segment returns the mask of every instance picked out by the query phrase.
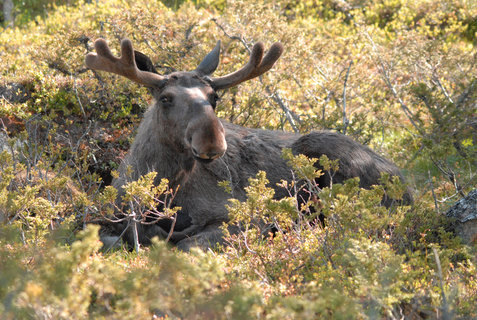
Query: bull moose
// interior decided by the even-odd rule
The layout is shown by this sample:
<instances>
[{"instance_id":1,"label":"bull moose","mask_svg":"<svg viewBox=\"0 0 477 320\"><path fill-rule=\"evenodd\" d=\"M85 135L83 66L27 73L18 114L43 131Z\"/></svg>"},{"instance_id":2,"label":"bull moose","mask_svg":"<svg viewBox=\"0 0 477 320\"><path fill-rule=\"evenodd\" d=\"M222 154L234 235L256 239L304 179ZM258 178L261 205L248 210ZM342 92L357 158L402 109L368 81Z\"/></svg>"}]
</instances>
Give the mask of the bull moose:
<instances>
[{"instance_id":1,"label":"bull moose","mask_svg":"<svg viewBox=\"0 0 477 320\"><path fill-rule=\"evenodd\" d=\"M215 111L218 100L217 92L234 86L263 74L271 68L283 52L283 45L274 42L264 57L264 45L259 42L253 46L249 60L241 69L225 76L215 77L211 76L218 66L220 53L220 40L194 71L174 72L167 75L158 74L149 58L144 54L134 50L131 41L127 39L122 40L120 58L113 55L105 40L99 38L93 43L97 53L88 53L84 61L89 68L118 74L149 88L155 100L144 115L133 144L119 167L119 176L113 182L113 186L118 189L119 197L129 175L134 180L151 171L157 171L157 183L163 178L167 178L172 186L179 186L173 204L181 208L173 225L171 219L163 219L153 224L138 225L139 243L148 244L153 236L167 236L173 227L171 241L181 249L188 250L193 247L209 248L222 241L221 225L229 220L226 205L232 195L217 183L226 180L230 181L233 197L243 201L246 197L245 188L249 178L255 176L259 170L265 171L271 184L276 190L275 198L287 197L286 191L276 185L282 180L292 180L293 176L290 168L282 157L282 148L289 148L295 153L317 158L324 154L331 159L339 159L339 170L333 174L333 182L340 182L353 177L359 177L361 187L368 188L379 183L381 174L386 173L403 178L398 168L392 163L345 135L330 131L318 131L303 135L287 132L248 128L232 124L217 117ZM124 230L117 230L130 245L133 241L133 233ZM330 185L330 177L325 175L317 181L320 188ZM119 224L115 227L121 229L127 228L126 224ZM408 192L404 198L410 201L411 197Z\"/></svg>"}]
</instances>

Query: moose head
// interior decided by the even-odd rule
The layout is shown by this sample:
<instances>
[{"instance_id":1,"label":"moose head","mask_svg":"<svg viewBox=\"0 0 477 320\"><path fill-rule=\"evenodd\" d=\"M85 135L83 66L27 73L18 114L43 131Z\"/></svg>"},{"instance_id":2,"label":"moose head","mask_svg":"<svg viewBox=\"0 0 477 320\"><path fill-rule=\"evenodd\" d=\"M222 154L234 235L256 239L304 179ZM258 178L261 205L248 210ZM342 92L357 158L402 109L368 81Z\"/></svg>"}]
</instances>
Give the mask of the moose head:
<instances>
[{"instance_id":1,"label":"moose head","mask_svg":"<svg viewBox=\"0 0 477 320\"><path fill-rule=\"evenodd\" d=\"M219 77L210 77L218 66L220 53L220 40L215 47L203 60L195 70L188 72L174 72L168 75L162 75L158 74L149 58L142 53L134 50L130 40L124 39L121 43L121 57L115 57L104 39L97 39L94 44L97 53L88 53L85 60L87 66L92 69L110 72L126 77L135 82L149 88L155 99L158 110L157 115L157 129L162 143L167 145L177 152L184 153L199 161L207 163L219 158L225 154L227 147L224 128L215 114L215 110L218 98L217 91L229 88L247 80L260 76L271 68L283 52L283 46L279 43L274 43L264 57L264 44L259 42L254 45L248 63L240 69L230 74Z\"/></svg>"}]
</instances>

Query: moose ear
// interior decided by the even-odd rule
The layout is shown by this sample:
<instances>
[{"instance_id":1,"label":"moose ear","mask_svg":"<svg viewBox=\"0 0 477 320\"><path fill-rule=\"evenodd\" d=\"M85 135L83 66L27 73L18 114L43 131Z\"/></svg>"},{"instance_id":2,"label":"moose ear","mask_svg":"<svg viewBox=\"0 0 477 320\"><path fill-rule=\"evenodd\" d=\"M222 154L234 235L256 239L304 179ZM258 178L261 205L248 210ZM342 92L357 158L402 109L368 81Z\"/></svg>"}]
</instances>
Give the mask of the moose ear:
<instances>
[{"instance_id":1,"label":"moose ear","mask_svg":"<svg viewBox=\"0 0 477 320\"><path fill-rule=\"evenodd\" d=\"M196 69L196 71L202 75L211 75L216 69L218 67L220 55L220 45L221 43L219 39L214 49L209 53L206 56Z\"/></svg>"},{"instance_id":2,"label":"moose ear","mask_svg":"<svg viewBox=\"0 0 477 320\"><path fill-rule=\"evenodd\" d=\"M134 50L134 55L137 68L142 71L146 71L154 73L158 74L152 62L149 57L142 53L138 51Z\"/></svg>"}]
</instances>

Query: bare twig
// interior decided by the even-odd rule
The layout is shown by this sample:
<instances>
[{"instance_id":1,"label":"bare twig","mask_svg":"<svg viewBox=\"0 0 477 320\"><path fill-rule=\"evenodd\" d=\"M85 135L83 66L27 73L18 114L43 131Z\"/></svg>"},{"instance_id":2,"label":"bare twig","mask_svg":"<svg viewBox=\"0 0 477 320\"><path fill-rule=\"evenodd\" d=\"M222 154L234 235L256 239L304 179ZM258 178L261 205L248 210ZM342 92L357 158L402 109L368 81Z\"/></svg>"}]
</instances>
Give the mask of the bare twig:
<instances>
[{"instance_id":1,"label":"bare twig","mask_svg":"<svg viewBox=\"0 0 477 320\"><path fill-rule=\"evenodd\" d=\"M156 51L151 45L147 39L143 39L143 41L154 54L156 54ZM156 44L157 46L157 43Z\"/></svg>"},{"instance_id":2,"label":"bare twig","mask_svg":"<svg viewBox=\"0 0 477 320\"><path fill-rule=\"evenodd\" d=\"M444 291L443 282L443 277L441 265L438 253L436 247L432 247L435 259L437 265L439 281L441 291L442 303L443 314L442 315L442 319L445 320L451 319L449 309L449 305L448 305L446 296Z\"/></svg>"},{"instance_id":3,"label":"bare twig","mask_svg":"<svg viewBox=\"0 0 477 320\"><path fill-rule=\"evenodd\" d=\"M245 45L246 49L250 52L250 49L248 45L244 40L243 37L235 36L229 34L225 29L217 20L217 19L214 18L210 20L215 23L222 31L225 35L226 36L231 39L240 41Z\"/></svg>"},{"instance_id":4,"label":"bare twig","mask_svg":"<svg viewBox=\"0 0 477 320\"><path fill-rule=\"evenodd\" d=\"M451 168L447 167L447 171L440 162L441 161L437 161L432 157L431 156L431 160L438 169L453 183L456 191L458 193L463 197L465 197L462 186L457 181L455 173Z\"/></svg>"},{"instance_id":5,"label":"bare twig","mask_svg":"<svg viewBox=\"0 0 477 320\"><path fill-rule=\"evenodd\" d=\"M420 133L424 135L422 128L420 128L414 120L414 116L406 104L402 99L395 88L391 81L389 74L381 55L379 55L376 43L374 41L367 31L365 30L363 31L371 44L376 55L378 69L382 75L383 79L387 86L391 91L393 95L398 101L404 113L415 129Z\"/></svg>"},{"instance_id":6,"label":"bare twig","mask_svg":"<svg viewBox=\"0 0 477 320\"><path fill-rule=\"evenodd\" d=\"M82 113L85 120L85 122L87 118L83 105L79 96L76 84L76 77L73 75L71 75L71 77L73 81L73 86L75 94L76 97Z\"/></svg>"},{"instance_id":7,"label":"bare twig","mask_svg":"<svg viewBox=\"0 0 477 320\"><path fill-rule=\"evenodd\" d=\"M177 211L174 215L174 216L170 230L166 239L165 242L168 243L171 238L172 237L175 226L177 219Z\"/></svg>"},{"instance_id":8,"label":"bare twig","mask_svg":"<svg viewBox=\"0 0 477 320\"><path fill-rule=\"evenodd\" d=\"M439 87L443 93L444 95L448 100L451 104L454 104L454 102L452 98L449 95L447 91L441 82L436 74L434 74L433 77L433 79L435 82Z\"/></svg>"},{"instance_id":9,"label":"bare twig","mask_svg":"<svg viewBox=\"0 0 477 320\"><path fill-rule=\"evenodd\" d=\"M333 269L336 269L336 267L332 258L332 255L328 247L328 243L329 233L328 229L326 229L323 244L322 246L324 255L326 257L330 264Z\"/></svg>"},{"instance_id":10,"label":"bare twig","mask_svg":"<svg viewBox=\"0 0 477 320\"><path fill-rule=\"evenodd\" d=\"M137 254L139 251L139 247L140 247L138 234L137 225L139 222L135 219L136 217L136 212L134 211L132 201L130 203L131 214L132 218L131 220L133 231L133 235L134 247Z\"/></svg>"},{"instance_id":11,"label":"bare twig","mask_svg":"<svg viewBox=\"0 0 477 320\"><path fill-rule=\"evenodd\" d=\"M279 94L278 90L273 92L272 91L267 85L266 87L266 92L269 94L273 101L275 101L282 110L284 113L286 118L290 124L294 132L299 132L297 125L296 127L296 122L300 123L301 121L298 116L289 109L284 101Z\"/></svg>"},{"instance_id":12,"label":"bare twig","mask_svg":"<svg viewBox=\"0 0 477 320\"><path fill-rule=\"evenodd\" d=\"M436 211L438 213L440 213L437 199L435 192L433 183L431 173L430 175L430 170L428 170L428 174L431 190L435 205Z\"/></svg>"},{"instance_id":13,"label":"bare twig","mask_svg":"<svg viewBox=\"0 0 477 320\"><path fill-rule=\"evenodd\" d=\"M349 75L350 69L353 63L353 61L351 60L348 67L345 78L343 88L343 100L342 104L343 110L343 134L346 134L346 131L349 124L349 119L347 118L346 109L346 93L347 83Z\"/></svg>"}]
</instances>

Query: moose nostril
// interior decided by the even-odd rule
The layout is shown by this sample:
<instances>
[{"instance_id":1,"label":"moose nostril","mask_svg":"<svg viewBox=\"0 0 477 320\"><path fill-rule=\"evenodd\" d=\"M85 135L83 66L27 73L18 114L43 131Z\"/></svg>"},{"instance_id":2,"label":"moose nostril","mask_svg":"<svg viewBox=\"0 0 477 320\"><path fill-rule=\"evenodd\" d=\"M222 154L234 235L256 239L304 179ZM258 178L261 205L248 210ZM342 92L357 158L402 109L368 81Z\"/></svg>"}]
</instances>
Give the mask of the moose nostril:
<instances>
[{"instance_id":1,"label":"moose nostril","mask_svg":"<svg viewBox=\"0 0 477 320\"><path fill-rule=\"evenodd\" d=\"M193 147L192 148L192 152L195 156L199 156L199 152Z\"/></svg>"},{"instance_id":2,"label":"moose nostril","mask_svg":"<svg viewBox=\"0 0 477 320\"><path fill-rule=\"evenodd\" d=\"M218 155L218 153L214 152L209 152L208 154L207 152L207 157L210 159L215 159Z\"/></svg>"},{"instance_id":3,"label":"moose nostril","mask_svg":"<svg viewBox=\"0 0 477 320\"><path fill-rule=\"evenodd\" d=\"M216 159L221 157L226 153L224 152L211 152L206 154L208 155L207 156L211 159Z\"/></svg>"}]
</instances>

